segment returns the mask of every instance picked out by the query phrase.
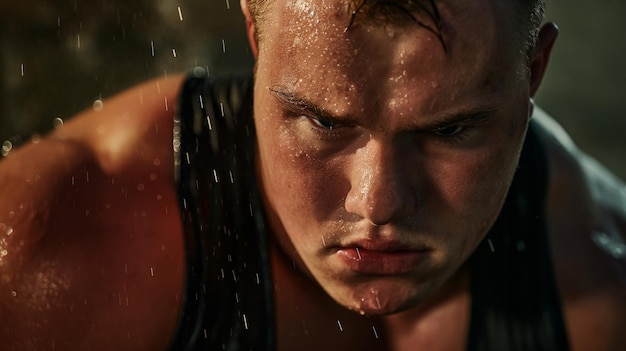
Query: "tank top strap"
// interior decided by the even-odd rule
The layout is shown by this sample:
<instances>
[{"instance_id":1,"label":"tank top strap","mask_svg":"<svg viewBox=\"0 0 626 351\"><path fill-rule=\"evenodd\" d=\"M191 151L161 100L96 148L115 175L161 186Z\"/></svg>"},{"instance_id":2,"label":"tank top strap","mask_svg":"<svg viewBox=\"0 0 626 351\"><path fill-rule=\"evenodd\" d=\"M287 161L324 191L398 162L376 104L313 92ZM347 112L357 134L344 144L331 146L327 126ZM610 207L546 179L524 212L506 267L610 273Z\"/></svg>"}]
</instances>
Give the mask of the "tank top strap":
<instances>
[{"instance_id":1,"label":"tank top strap","mask_svg":"<svg viewBox=\"0 0 626 351\"><path fill-rule=\"evenodd\" d=\"M568 350L568 344L555 277L552 265L550 244L546 224L545 210L548 176L548 165L545 151L532 121L523 148L517 171L500 215L490 232L470 259L472 304L470 329L467 349L471 351L495 350L500 351L517 350L540 351Z\"/></svg>"},{"instance_id":2,"label":"tank top strap","mask_svg":"<svg viewBox=\"0 0 626 351\"><path fill-rule=\"evenodd\" d=\"M255 135L252 114L252 78L248 76L221 78L208 77L204 74L192 74L184 84L178 102L174 131L174 143L176 178L184 232L186 263L185 288L178 328L170 350L274 350L274 314L271 278L264 218L254 170Z\"/></svg>"}]
</instances>

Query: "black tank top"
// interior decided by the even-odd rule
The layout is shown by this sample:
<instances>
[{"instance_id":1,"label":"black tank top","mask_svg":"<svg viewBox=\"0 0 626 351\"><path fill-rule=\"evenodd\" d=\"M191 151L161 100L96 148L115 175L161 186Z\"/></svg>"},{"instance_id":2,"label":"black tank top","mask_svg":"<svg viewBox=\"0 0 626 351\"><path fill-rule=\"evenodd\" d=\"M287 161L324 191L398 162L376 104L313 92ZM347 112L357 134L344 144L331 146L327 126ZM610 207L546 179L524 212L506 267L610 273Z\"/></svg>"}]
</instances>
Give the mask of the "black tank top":
<instances>
[{"instance_id":1,"label":"black tank top","mask_svg":"<svg viewBox=\"0 0 626 351\"><path fill-rule=\"evenodd\" d=\"M178 330L171 345L170 350L225 350L238 351L275 349L273 293L264 215L256 180L254 164L255 134L252 116L252 77L207 78L204 74L190 76L180 94L174 133L176 176L184 229L186 253L186 283ZM520 160L520 164L501 214L489 234L470 259L472 288L471 322L467 349L472 351L545 350L567 350L567 340L550 257L550 251L544 216L547 170L544 153L531 124Z\"/></svg>"}]
</instances>

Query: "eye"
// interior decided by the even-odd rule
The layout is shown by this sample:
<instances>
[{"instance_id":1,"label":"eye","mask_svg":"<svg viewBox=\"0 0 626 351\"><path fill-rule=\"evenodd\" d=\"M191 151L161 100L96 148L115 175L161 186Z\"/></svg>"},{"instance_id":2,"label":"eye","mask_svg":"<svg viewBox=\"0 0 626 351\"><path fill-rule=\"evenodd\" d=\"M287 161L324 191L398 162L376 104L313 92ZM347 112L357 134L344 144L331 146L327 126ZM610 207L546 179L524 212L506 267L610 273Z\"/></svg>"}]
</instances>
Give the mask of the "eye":
<instances>
[{"instance_id":1,"label":"eye","mask_svg":"<svg viewBox=\"0 0 626 351\"><path fill-rule=\"evenodd\" d=\"M308 116L303 117L306 118L317 127L326 130L332 130L337 127L337 124L333 122L320 118Z\"/></svg>"},{"instance_id":2,"label":"eye","mask_svg":"<svg viewBox=\"0 0 626 351\"><path fill-rule=\"evenodd\" d=\"M457 125L453 125L455 126L449 126L438 128L434 130L433 129L433 133L439 136L446 137L450 137L455 136L461 133L465 130L465 126Z\"/></svg>"},{"instance_id":3,"label":"eye","mask_svg":"<svg viewBox=\"0 0 626 351\"><path fill-rule=\"evenodd\" d=\"M315 115L304 114L299 116L307 128L306 129L313 133L320 140L331 141L335 142L341 140L348 140L357 136L358 133L354 134L358 129L352 124L326 117L322 118Z\"/></svg>"}]
</instances>

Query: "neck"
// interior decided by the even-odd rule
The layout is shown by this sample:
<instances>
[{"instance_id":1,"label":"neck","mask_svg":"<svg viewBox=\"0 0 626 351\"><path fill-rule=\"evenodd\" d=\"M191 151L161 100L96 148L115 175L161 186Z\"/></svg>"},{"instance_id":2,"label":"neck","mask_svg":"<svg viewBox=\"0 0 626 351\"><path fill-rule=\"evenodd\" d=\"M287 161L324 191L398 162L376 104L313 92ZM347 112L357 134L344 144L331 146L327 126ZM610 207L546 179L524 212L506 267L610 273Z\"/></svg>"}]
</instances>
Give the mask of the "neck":
<instances>
[{"instance_id":1,"label":"neck","mask_svg":"<svg viewBox=\"0 0 626 351\"><path fill-rule=\"evenodd\" d=\"M465 348L469 327L471 301L469 268L466 264L434 294L415 307L406 311L384 317L387 337L393 346L393 350L409 350L417 348L431 350L461 350Z\"/></svg>"}]
</instances>

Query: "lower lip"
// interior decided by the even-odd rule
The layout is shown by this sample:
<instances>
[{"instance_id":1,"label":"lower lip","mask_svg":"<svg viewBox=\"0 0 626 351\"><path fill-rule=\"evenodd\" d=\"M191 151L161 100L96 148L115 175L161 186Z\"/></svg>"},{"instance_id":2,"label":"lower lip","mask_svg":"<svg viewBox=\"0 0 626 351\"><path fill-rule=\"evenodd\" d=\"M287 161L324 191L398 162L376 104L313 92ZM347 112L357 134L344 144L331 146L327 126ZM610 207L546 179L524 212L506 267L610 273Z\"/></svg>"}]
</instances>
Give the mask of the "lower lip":
<instances>
[{"instance_id":1,"label":"lower lip","mask_svg":"<svg viewBox=\"0 0 626 351\"><path fill-rule=\"evenodd\" d=\"M343 248L337 251L338 258L353 271L365 274L390 275L407 273L415 269L424 259L426 255L426 251L373 251L360 248Z\"/></svg>"}]
</instances>

